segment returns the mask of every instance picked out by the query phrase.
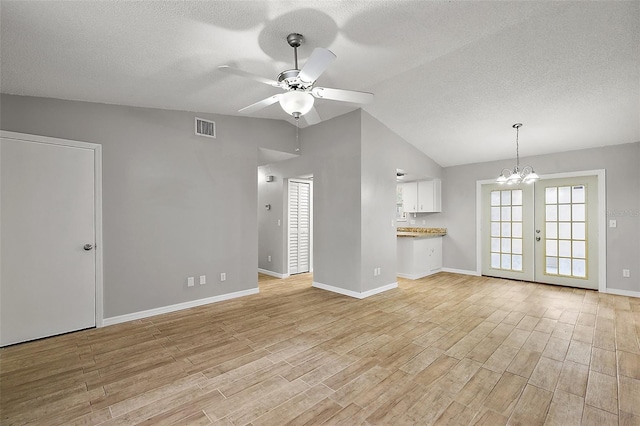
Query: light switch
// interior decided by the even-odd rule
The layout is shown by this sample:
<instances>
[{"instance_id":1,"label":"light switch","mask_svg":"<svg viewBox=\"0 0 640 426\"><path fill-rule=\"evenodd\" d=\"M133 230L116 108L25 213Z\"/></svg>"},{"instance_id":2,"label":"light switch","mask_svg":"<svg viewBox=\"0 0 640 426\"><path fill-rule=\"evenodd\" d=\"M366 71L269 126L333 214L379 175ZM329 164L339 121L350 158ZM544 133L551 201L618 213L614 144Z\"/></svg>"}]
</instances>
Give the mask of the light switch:
<instances>
[{"instance_id":1,"label":"light switch","mask_svg":"<svg viewBox=\"0 0 640 426\"><path fill-rule=\"evenodd\" d=\"M202 285L206 284L206 277L207 276L203 275L199 277L199 284Z\"/></svg>"},{"instance_id":2,"label":"light switch","mask_svg":"<svg viewBox=\"0 0 640 426\"><path fill-rule=\"evenodd\" d=\"M617 226L617 220L613 219L609 220L609 227L612 228L616 228Z\"/></svg>"},{"instance_id":3,"label":"light switch","mask_svg":"<svg viewBox=\"0 0 640 426\"><path fill-rule=\"evenodd\" d=\"M194 277L188 277L188 279L187 283L188 287L193 287L194 285Z\"/></svg>"}]
</instances>

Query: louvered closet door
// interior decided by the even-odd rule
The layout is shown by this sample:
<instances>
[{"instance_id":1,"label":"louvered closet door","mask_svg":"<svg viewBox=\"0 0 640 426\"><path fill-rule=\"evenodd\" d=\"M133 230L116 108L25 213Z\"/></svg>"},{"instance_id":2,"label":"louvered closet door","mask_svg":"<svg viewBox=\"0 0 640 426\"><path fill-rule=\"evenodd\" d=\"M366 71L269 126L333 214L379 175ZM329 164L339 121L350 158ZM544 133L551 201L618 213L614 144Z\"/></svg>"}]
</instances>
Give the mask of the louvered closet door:
<instances>
[{"instance_id":1,"label":"louvered closet door","mask_svg":"<svg viewBox=\"0 0 640 426\"><path fill-rule=\"evenodd\" d=\"M309 272L310 266L310 183L291 181L289 183L289 273L293 274Z\"/></svg>"}]
</instances>

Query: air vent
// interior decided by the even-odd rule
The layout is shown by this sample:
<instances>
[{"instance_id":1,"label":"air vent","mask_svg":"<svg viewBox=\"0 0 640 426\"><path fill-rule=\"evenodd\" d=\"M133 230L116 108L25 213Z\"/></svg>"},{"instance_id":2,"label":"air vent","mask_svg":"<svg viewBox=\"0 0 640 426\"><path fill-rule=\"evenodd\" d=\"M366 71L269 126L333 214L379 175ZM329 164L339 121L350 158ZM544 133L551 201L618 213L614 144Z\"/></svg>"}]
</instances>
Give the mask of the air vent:
<instances>
[{"instance_id":1,"label":"air vent","mask_svg":"<svg viewBox=\"0 0 640 426\"><path fill-rule=\"evenodd\" d=\"M212 138L216 138L215 122L195 117L195 133L196 135L208 137Z\"/></svg>"}]
</instances>

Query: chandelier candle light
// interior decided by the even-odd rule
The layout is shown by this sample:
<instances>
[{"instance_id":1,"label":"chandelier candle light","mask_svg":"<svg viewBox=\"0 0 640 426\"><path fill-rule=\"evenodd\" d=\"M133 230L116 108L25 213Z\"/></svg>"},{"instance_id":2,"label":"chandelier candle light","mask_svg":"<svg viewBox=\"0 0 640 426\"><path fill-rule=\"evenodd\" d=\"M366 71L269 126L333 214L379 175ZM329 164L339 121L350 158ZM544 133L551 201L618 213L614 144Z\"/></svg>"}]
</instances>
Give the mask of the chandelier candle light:
<instances>
[{"instance_id":1,"label":"chandelier candle light","mask_svg":"<svg viewBox=\"0 0 640 426\"><path fill-rule=\"evenodd\" d=\"M519 129L522 125L522 123L515 123L512 127L516 129L516 166L511 170L507 168L503 169L496 181L501 184L507 183L508 184L519 184L522 182L531 183L539 179L538 175L534 170L532 166L525 166L520 169L519 158L519 142L518 138L519 134Z\"/></svg>"}]
</instances>

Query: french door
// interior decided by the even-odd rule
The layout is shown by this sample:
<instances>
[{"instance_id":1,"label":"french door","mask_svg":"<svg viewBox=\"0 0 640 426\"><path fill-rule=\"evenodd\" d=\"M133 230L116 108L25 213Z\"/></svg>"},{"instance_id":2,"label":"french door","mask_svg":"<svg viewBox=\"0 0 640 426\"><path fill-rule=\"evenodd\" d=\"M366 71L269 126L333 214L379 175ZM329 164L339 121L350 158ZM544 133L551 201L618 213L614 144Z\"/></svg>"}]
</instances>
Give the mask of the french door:
<instances>
[{"instance_id":1,"label":"french door","mask_svg":"<svg viewBox=\"0 0 640 426\"><path fill-rule=\"evenodd\" d=\"M534 185L524 184L515 186L491 184L482 185L482 275L583 288L598 289L599 268L598 255L598 177L593 175L539 180Z\"/></svg>"}]
</instances>

